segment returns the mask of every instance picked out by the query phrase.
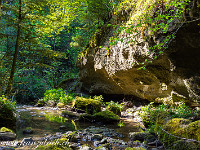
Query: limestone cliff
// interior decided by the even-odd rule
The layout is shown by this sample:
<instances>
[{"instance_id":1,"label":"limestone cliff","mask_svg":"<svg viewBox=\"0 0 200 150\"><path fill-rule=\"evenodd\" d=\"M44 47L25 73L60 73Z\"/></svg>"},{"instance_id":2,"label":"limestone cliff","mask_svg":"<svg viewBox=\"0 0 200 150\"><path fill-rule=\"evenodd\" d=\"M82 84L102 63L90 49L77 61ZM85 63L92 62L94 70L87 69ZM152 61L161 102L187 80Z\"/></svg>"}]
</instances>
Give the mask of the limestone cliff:
<instances>
[{"instance_id":1,"label":"limestone cliff","mask_svg":"<svg viewBox=\"0 0 200 150\"><path fill-rule=\"evenodd\" d=\"M125 32L119 36L124 39L123 41L119 41L113 46L111 46L109 52L104 48L100 48L98 46L90 46L80 66L80 81L82 84L82 90L95 94L97 93L106 94L116 94L133 95L144 99L153 100L157 97L167 97L171 95L175 92L198 103L200 99L200 25L199 27L200 20L196 19L200 17L200 9L198 1L193 0L190 4L191 9L184 14L184 24L180 21L169 28L167 34L159 33L152 35L146 35L150 38L146 39L140 35L136 37L134 44L128 42L127 35ZM152 59L153 56L149 47L152 45L152 38L155 45L162 41L163 37L171 32L176 32L176 37L170 43L170 44L163 54L156 59ZM103 29L105 33L101 37L97 39L101 45L109 46L109 40L112 36L113 30L109 28ZM142 67L141 63L146 59L152 60L152 63L148 63L145 70L137 68Z\"/></svg>"}]
</instances>

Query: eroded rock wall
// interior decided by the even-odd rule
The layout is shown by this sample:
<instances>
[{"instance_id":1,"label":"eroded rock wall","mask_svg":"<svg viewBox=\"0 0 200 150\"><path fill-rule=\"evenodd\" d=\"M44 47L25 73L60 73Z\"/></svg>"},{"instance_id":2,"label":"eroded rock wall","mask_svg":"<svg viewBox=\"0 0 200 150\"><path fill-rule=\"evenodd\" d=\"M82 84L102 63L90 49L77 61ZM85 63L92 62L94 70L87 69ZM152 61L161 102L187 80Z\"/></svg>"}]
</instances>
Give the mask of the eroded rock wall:
<instances>
[{"instance_id":1,"label":"eroded rock wall","mask_svg":"<svg viewBox=\"0 0 200 150\"><path fill-rule=\"evenodd\" d=\"M144 40L141 36L137 36L135 44L128 43L127 34L125 33L121 35L124 40L111 47L109 51L104 48L90 48L80 67L80 80L82 84L82 90L95 94L97 93L108 94L116 94L133 95L144 99L153 100L157 97L169 97L174 91L182 95L197 102L200 98L200 32L199 20L184 23L176 34L176 38L171 42L168 49L157 59L147 65L146 70L137 70L141 65L140 63L147 59L152 59L152 54L149 48L151 44L151 40ZM112 33L108 33L104 45L109 46L109 39ZM163 37L163 35L157 35L155 42L159 42ZM172 28L171 31L176 30Z\"/></svg>"}]
</instances>

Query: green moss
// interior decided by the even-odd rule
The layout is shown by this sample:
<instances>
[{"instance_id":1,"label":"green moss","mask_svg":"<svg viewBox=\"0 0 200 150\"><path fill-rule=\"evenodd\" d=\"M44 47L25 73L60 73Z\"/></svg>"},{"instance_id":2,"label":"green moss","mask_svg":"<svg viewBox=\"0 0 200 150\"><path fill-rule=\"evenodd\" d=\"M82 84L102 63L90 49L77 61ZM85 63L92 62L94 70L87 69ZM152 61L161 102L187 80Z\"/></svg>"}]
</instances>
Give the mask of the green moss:
<instances>
[{"instance_id":1,"label":"green moss","mask_svg":"<svg viewBox=\"0 0 200 150\"><path fill-rule=\"evenodd\" d=\"M100 100L96 100L89 98L88 99L86 98L80 97L76 97L73 103L73 106L76 108L81 109L86 111L86 113L93 114L97 112L100 112L101 110L101 108L102 104Z\"/></svg>"},{"instance_id":2,"label":"green moss","mask_svg":"<svg viewBox=\"0 0 200 150\"><path fill-rule=\"evenodd\" d=\"M4 127L4 126L9 128L15 130L16 122L16 118L14 114L15 110L15 102L12 102L3 96L1 97L0 98L0 121L1 119L0 123L0 127Z\"/></svg>"},{"instance_id":3,"label":"green moss","mask_svg":"<svg viewBox=\"0 0 200 150\"><path fill-rule=\"evenodd\" d=\"M191 123L187 126L179 130L179 132L177 134L183 137L190 139L194 139L198 141L200 141L200 120L196 121Z\"/></svg>"},{"instance_id":4,"label":"green moss","mask_svg":"<svg viewBox=\"0 0 200 150\"><path fill-rule=\"evenodd\" d=\"M44 99L39 99L36 105L36 106L41 107L45 106L46 102L45 103Z\"/></svg>"},{"instance_id":5,"label":"green moss","mask_svg":"<svg viewBox=\"0 0 200 150\"><path fill-rule=\"evenodd\" d=\"M107 104L109 105L105 108L110 111L111 111L116 114L120 116L121 116L121 110L122 106L119 104L112 101L111 101Z\"/></svg>"},{"instance_id":6,"label":"green moss","mask_svg":"<svg viewBox=\"0 0 200 150\"><path fill-rule=\"evenodd\" d=\"M177 150L198 150L198 148L196 144L195 143L183 140L179 140L175 142L172 148L172 149Z\"/></svg>"},{"instance_id":7,"label":"green moss","mask_svg":"<svg viewBox=\"0 0 200 150\"><path fill-rule=\"evenodd\" d=\"M10 132L14 133L12 130L5 127L2 127L0 130L0 132Z\"/></svg>"},{"instance_id":8,"label":"green moss","mask_svg":"<svg viewBox=\"0 0 200 150\"><path fill-rule=\"evenodd\" d=\"M172 132L170 133L175 133L179 131L176 131L188 124L192 122L188 119L179 118L175 118L171 120L167 122L168 123L164 126L165 130Z\"/></svg>"},{"instance_id":9,"label":"green moss","mask_svg":"<svg viewBox=\"0 0 200 150\"><path fill-rule=\"evenodd\" d=\"M120 120L120 117L112 112L107 110L104 111L96 113L93 115L96 121L104 122L109 123L116 122Z\"/></svg>"},{"instance_id":10,"label":"green moss","mask_svg":"<svg viewBox=\"0 0 200 150\"><path fill-rule=\"evenodd\" d=\"M173 148L174 144L175 145L177 146L181 144L177 144L176 141L180 140L180 138L193 139L199 141L200 139L200 134L199 136L200 130L200 120L195 122L191 122L190 120L181 118L175 118L171 120L166 123L168 124L162 126L163 129L168 132L168 133L167 133L160 129L156 131L159 133L159 138L164 144L165 142L166 147L174 149ZM195 147L196 146L198 145L194 143ZM168 134L169 132L171 134ZM187 142L186 145L188 145Z\"/></svg>"}]
</instances>

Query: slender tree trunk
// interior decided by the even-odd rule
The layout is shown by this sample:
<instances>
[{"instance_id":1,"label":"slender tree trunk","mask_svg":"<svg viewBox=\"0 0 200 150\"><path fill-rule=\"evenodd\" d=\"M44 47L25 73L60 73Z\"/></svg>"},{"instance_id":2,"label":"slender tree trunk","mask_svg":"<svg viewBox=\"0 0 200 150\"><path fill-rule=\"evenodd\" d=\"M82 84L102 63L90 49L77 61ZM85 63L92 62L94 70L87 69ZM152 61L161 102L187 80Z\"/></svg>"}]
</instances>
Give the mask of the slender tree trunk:
<instances>
[{"instance_id":1,"label":"slender tree trunk","mask_svg":"<svg viewBox=\"0 0 200 150\"><path fill-rule=\"evenodd\" d=\"M21 12L22 14L21 10L22 12L21 8L22 10L22 0L19 0L19 13L18 20L17 35L15 47L15 51L13 57L12 65L10 75L10 79L9 77L8 84L6 89L6 93L5 91L7 97L9 97L11 93L13 82L15 70L16 67L17 57L19 50L19 46L20 42L19 44L21 29L20 25L21 23L22 17Z\"/></svg>"}]
</instances>

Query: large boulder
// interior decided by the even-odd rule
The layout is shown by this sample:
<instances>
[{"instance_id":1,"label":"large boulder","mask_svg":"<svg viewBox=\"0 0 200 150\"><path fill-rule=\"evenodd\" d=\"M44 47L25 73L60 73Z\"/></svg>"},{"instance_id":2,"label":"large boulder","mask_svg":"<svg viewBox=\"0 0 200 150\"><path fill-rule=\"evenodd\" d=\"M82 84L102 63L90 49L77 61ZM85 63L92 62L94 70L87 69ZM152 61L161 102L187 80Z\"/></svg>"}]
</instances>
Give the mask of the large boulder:
<instances>
[{"instance_id":1,"label":"large boulder","mask_svg":"<svg viewBox=\"0 0 200 150\"><path fill-rule=\"evenodd\" d=\"M200 32L199 20L188 22L189 19L194 20L194 18L188 17L185 24L181 26L172 26L166 34L160 33L149 39L145 39L141 36L137 36L134 44L129 42L129 41L126 37L131 36L126 33L120 35L123 40L114 45L110 47L109 51L105 47L109 47L109 40L112 35L113 31L109 31L100 38L101 45L106 46L101 48L94 46L89 47L86 55L79 66L80 68L80 73L79 77L82 85L82 90L91 93L117 94L132 95L144 99L153 100L157 97L167 97L174 92L184 96L187 99L191 99L195 102L199 101L200 97L200 88L199 90L200 82L200 50L200 37L199 30ZM172 41L166 51L151 63L147 63L146 70L138 69L143 66L140 64L146 60L152 60L151 50L149 48L152 44L152 38L154 39L154 43L158 43L163 40L164 37L171 33L176 33L176 37ZM199 17L199 6L195 11L196 17Z\"/></svg>"}]
</instances>

